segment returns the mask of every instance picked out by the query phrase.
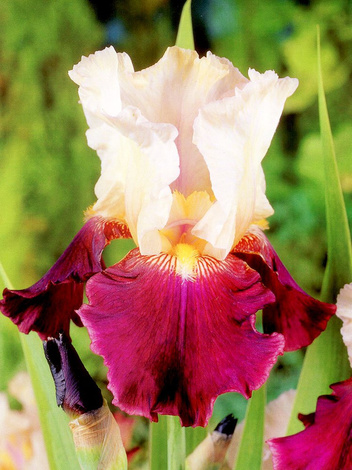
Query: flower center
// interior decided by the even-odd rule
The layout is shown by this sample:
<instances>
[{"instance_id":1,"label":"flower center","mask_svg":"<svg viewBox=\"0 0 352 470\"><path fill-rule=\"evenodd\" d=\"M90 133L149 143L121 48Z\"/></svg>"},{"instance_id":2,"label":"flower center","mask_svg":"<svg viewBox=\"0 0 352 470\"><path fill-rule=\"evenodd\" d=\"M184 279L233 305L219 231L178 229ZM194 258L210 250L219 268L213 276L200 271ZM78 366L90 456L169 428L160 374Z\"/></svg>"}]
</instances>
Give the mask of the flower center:
<instances>
[{"instance_id":1,"label":"flower center","mask_svg":"<svg viewBox=\"0 0 352 470\"><path fill-rule=\"evenodd\" d=\"M172 254L177 258L176 267L176 272L184 279L191 279L195 277L195 269L197 262L198 257L200 256L200 252L193 246L187 243L179 243L173 248Z\"/></svg>"},{"instance_id":2,"label":"flower center","mask_svg":"<svg viewBox=\"0 0 352 470\"><path fill-rule=\"evenodd\" d=\"M176 255L178 252L177 246L190 246L190 249L195 250L198 254L202 252L206 242L192 234L192 229L205 214L212 204L209 194L205 191L196 191L187 197L175 190L173 196L173 202L167 224L160 232L161 236L167 239L169 248L165 252ZM181 247L181 253L185 250Z\"/></svg>"}]
</instances>

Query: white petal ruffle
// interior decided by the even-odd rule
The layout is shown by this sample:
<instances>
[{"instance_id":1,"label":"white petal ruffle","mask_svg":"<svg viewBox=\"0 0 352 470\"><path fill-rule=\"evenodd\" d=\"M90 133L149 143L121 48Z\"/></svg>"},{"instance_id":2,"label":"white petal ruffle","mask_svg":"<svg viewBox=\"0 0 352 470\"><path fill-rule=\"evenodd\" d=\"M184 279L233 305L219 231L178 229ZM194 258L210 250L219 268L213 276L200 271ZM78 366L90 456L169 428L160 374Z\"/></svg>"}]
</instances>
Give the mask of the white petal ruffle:
<instances>
[{"instance_id":1,"label":"white petal ruffle","mask_svg":"<svg viewBox=\"0 0 352 470\"><path fill-rule=\"evenodd\" d=\"M169 48L155 65L135 73L130 58L109 47L81 60L68 74L79 86L79 94L89 127L87 137L89 146L96 150L101 160L101 176L95 187L97 199L92 211L102 216L115 218L127 225L142 254L149 255L172 250L173 243L179 243L178 236L188 240L204 253L221 259L225 258L234 245L245 233L250 225L259 223L274 212L265 195L265 180L261 162L269 146L279 120L286 98L292 94L297 86L297 80L288 78L280 79L272 70L263 74L249 70L249 81L229 61L208 53L206 57L199 58L197 52L173 47ZM197 221L186 213L197 198L187 199L194 193L202 194L202 207L209 206L205 212L192 209L192 214L199 214ZM180 206L173 204L176 192L181 193L189 203ZM181 207L185 208L178 224L172 211Z\"/></svg>"},{"instance_id":2,"label":"white petal ruffle","mask_svg":"<svg viewBox=\"0 0 352 470\"><path fill-rule=\"evenodd\" d=\"M200 110L194 124L194 142L202 154L209 169L211 182L216 202L194 229L193 234L210 242L206 253L213 254L215 249L220 250L224 258L234 245L240 240L250 225L271 215L273 211L265 195L265 182L261 162L267 151L279 121L285 101L296 89L299 81L290 78L280 79L272 70L262 74L249 70L250 81L242 90L237 89L235 95L209 104Z\"/></svg>"},{"instance_id":3,"label":"white petal ruffle","mask_svg":"<svg viewBox=\"0 0 352 470\"><path fill-rule=\"evenodd\" d=\"M347 349L348 356L351 367L352 365L352 283L350 284L346 284L340 291L337 297L337 306L336 315L342 320L343 324L341 330L342 337Z\"/></svg>"}]
</instances>

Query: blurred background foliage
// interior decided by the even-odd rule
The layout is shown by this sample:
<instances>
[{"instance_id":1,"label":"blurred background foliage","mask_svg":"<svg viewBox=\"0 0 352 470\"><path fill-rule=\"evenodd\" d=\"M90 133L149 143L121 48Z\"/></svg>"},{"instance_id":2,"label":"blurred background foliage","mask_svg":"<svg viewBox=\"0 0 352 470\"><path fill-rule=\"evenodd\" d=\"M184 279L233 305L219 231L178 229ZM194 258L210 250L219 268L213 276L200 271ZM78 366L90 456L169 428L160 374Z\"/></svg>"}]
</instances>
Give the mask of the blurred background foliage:
<instances>
[{"instance_id":1,"label":"blurred background foliage","mask_svg":"<svg viewBox=\"0 0 352 470\"><path fill-rule=\"evenodd\" d=\"M15 288L25 287L34 282L53 264L83 223L83 211L94 202L94 186L99 174L99 161L94 152L87 147L85 137L86 123L78 101L76 85L69 80L67 72L81 57L111 44L130 55L137 70L150 65L159 59L167 46L174 44L180 13L184 2L176 0L35 0L3 0L0 4L0 168L1 180L0 259ZM201 55L210 49L217 55L226 56L246 75L249 66L262 72L272 68L281 76L299 77L300 85L295 95L288 100L279 128L264 163L268 197L275 210L268 235L280 256L298 283L311 294L318 297L326 258L323 171L320 144L317 103L316 56L316 24L320 25L324 81L341 178L349 219L352 220L352 111L351 88L352 58L352 4L350 0L268 0L264 2L253 0L193 0L192 8L196 48ZM24 366L16 330L6 318L0 317L0 389L5 389L7 382L16 371ZM269 399L296 385L303 351L283 356L274 368L269 384ZM105 382L105 371L100 360L89 352L89 341L84 331L76 328L73 333L75 344L88 368L102 386ZM216 402L214 422L232 410L240 419L244 412L244 400L228 393ZM129 248L128 243L114 242L107 252L107 263L115 263ZM139 430L139 440L146 439L146 432Z\"/></svg>"}]
</instances>

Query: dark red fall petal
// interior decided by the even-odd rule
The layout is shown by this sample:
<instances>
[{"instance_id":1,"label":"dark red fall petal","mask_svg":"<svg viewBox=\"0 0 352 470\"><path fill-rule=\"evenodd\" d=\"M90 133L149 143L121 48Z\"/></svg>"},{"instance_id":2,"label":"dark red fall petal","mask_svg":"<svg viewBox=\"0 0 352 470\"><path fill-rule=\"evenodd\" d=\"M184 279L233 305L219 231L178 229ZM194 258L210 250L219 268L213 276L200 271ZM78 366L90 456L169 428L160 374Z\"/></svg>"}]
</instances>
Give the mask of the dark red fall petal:
<instances>
[{"instance_id":1,"label":"dark red fall petal","mask_svg":"<svg viewBox=\"0 0 352 470\"><path fill-rule=\"evenodd\" d=\"M103 249L115 238L129 237L129 235L124 226L110 220L105 220L100 217L94 217L87 222L78 233L68 247L52 267L37 283L26 289L20 290L12 290L4 289L3 298L0 302L0 309L4 315L10 318L18 326L20 331L27 333L35 330L43 340L50 336L57 337L61 330L69 337L69 324L71 319L76 323L81 325L80 319L75 312L83 302L83 283L91 276L104 268L101 257Z\"/></svg>"},{"instance_id":2,"label":"dark red fall petal","mask_svg":"<svg viewBox=\"0 0 352 470\"><path fill-rule=\"evenodd\" d=\"M261 334L255 330L255 312L274 299L273 294L261 284L259 275L241 260L230 254L223 262L209 257L198 257L194 278L182 278L176 271L176 258L170 255L142 256L137 249L130 252L124 260L90 279L87 284L87 294L90 305L83 305L78 312L91 337L93 351L103 356L109 369L108 377L115 404L130 414L140 414L156 421L158 414L179 415L184 426L206 426L216 397L221 393L236 391L247 397L264 383L278 355L282 353L284 340L282 336Z\"/></svg>"},{"instance_id":3,"label":"dark red fall petal","mask_svg":"<svg viewBox=\"0 0 352 470\"><path fill-rule=\"evenodd\" d=\"M260 274L262 281L275 295L276 301L263 309L263 326L266 333L278 332L283 334L285 338L285 351L292 351L309 345L326 327L328 321L336 311L335 305L318 301L304 292L293 279L281 261L262 231L256 230L242 238L234 250L234 254L239 257Z\"/></svg>"},{"instance_id":4,"label":"dark red fall petal","mask_svg":"<svg viewBox=\"0 0 352 470\"><path fill-rule=\"evenodd\" d=\"M325 395L318 398L316 412L310 415L300 417L306 426L305 430L295 435L274 439L268 441L273 456L274 470L352 470L352 378L331 386L333 393L329 395Z\"/></svg>"}]
</instances>

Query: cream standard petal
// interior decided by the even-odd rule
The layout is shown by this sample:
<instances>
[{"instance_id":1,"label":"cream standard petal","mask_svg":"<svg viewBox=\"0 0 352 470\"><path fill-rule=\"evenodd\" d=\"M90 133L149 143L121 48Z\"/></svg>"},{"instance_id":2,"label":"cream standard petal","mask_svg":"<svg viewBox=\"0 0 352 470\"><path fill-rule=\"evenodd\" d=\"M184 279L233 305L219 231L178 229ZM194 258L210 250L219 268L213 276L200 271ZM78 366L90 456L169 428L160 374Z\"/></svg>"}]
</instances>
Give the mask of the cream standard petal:
<instances>
[{"instance_id":1,"label":"cream standard petal","mask_svg":"<svg viewBox=\"0 0 352 470\"><path fill-rule=\"evenodd\" d=\"M123 136L112 126L106 122L106 116L117 116L122 109L120 94L119 77L121 73L133 72L133 67L128 54L117 54L112 46L82 59L69 73L70 78L79 85L79 97L90 129L87 132L87 140L90 147L97 151L102 163L102 175L96 185L95 190L98 200L94 207L94 211L106 217L112 217L123 220L125 215L124 200L124 190L127 167L127 163L124 153L129 144Z\"/></svg>"},{"instance_id":2,"label":"cream standard petal","mask_svg":"<svg viewBox=\"0 0 352 470\"><path fill-rule=\"evenodd\" d=\"M272 214L272 209L265 196L265 183L261 166L261 162L269 146L281 115L285 101L296 89L299 81L290 78L280 79L271 70L263 74L250 70L249 74L251 81L241 90L237 89L235 96L211 103L201 109L194 125L194 142L202 154L209 169L212 186L216 201L205 216L194 228L194 234L210 243L208 253L212 254L221 249L225 257L236 242L241 238L252 223Z\"/></svg>"},{"instance_id":3,"label":"cream standard petal","mask_svg":"<svg viewBox=\"0 0 352 470\"><path fill-rule=\"evenodd\" d=\"M179 160L175 140L177 136L177 130L173 125L151 123L143 117L138 109L128 106L115 118L106 117L107 121L115 131L121 135L119 152L123 163L123 174L120 172L120 181L123 185L116 185L117 192L123 194L125 211L124 217L134 239L143 255L158 254L162 249L162 240L159 230L163 229L168 220L172 203L172 196L170 185L179 176ZM105 174L103 170L100 185L105 179L107 188L111 180L110 166ZM109 206L109 201L105 201L105 205ZM111 192L106 196L111 197Z\"/></svg>"},{"instance_id":4,"label":"cream standard petal","mask_svg":"<svg viewBox=\"0 0 352 470\"><path fill-rule=\"evenodd\" d=\"M340 291L337 297L337 308L336 315L342 320L343 324L341 331L342 336L344 342L346 346L351 367L352 365L352 284L346 284Z\"/></svg>"},{"instance_id":5,"label":"cream standard petal","mask_svg":"<svg viewBox=\"0 0 352 470\"><path fill-rule=\"evenodd\" d=\"M162 243L159 231L166 225L172 203L172 196L170 186L179 176L179 160L175 140L177 136L177 129L169 124L151 122L144 118L139 110L132 106L126 106L121 100L120 86L121 76L130 78L133 74L133 65L126 54L117 54L111 46L82 60L70 73L70 77L79 85L79 96L90 128L87 132L88 145L97 151L102 163L101 175L95 189L98 200L93 207L93 213L115 218L127 224L136 243L140 248L142 254L156 254L161 251Z\"/></svg>"},{"instance_id":6,"label":"cream standard petal","mask_svg":"<svg viewBox=\"0 0 352 470\"><path fill-rule=\"evenodd\" d=\"M79 94L81 103L89 126L93 127L101 125L101 114L107 114L115 117L121 109L121 104L119 80L119 73L126 71L133 72L133 67L128 54L117 54L113 47L111 46L86 57L82 57L81 61L69 72L69 76L75 83L79 85Z\"/></svg>"},{"instance_id":7,"label":"cream standard petal","mask_svg":"<svg viewBox=\"0 0 352 470\"><path fill-rule=\"evenodd\" d=\"M169 123L175 126L179 132L176 142L180 158L180 176L172 186L172 190L177 190L186 196L197 190L207 190L211 194L211 188L208 169L198 149L192 142L193 122L198 113L200 107L209 102L221 98L230 93L234 93L235 87L243 87L247 80L234 68L230 62L210 54L200 59L195 51L181 49L176 46L168 49L158 63L140 72L123 74L120 79L122 106L132 105L141 110L142 114L150 121Z\"/></svg>"},{"instance_id":8,"label":"cream standard petal","mask_svg":"<svg viewBox=\"0 0 352 470\"><path fill-rule=\"evenodd\" d=\"M125 137L116 129L110 125L104 124L102 126L88 130L86 134L89 146L96 150L101 160L101 175L95 186L95 193L97 197L97 201L93 207L93 212L107 218L114 218L124 223L126 222L125 205L125 185L127 174L129 170L130 153L135 151L135 144Z\"/></svg>"}]
</instances>

